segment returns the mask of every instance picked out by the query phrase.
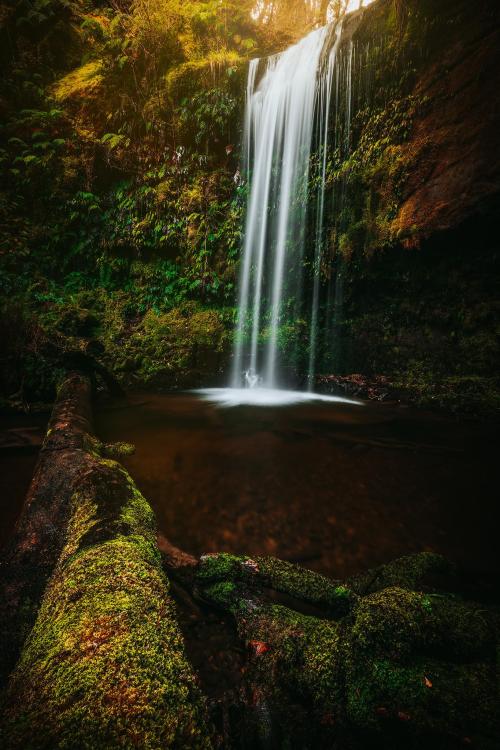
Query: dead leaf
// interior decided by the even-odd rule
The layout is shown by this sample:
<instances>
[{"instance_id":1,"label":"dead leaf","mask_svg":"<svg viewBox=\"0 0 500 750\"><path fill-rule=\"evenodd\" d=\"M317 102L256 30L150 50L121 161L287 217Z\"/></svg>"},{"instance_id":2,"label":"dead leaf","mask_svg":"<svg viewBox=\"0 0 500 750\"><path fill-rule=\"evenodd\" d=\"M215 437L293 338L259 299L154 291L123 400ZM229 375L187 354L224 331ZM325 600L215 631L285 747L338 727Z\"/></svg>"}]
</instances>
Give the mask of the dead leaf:
<instances>
[{"instance_id":1,"label":"dead leaf","mask_svg":"<svg viewBox=\"0 0 500 750\"><path fill-rule=\"evenodd\" d=\"M270 646L268 643L256 640L252 640L248 642L249 646L253 651L256 656L260 656L264 654L270 650Z\"/></svg>"},{"instance_id":2,"label":"dead leaf","mask_svg":"<svg viewBox=\"0 0 500 750\"><path fill-rule=\"evenodd\" d=\"M258 573L259 571L259 567L257 562L250 558L249 558L244 561L244 565L254 573Z\"/></svg>"}]
</instances>

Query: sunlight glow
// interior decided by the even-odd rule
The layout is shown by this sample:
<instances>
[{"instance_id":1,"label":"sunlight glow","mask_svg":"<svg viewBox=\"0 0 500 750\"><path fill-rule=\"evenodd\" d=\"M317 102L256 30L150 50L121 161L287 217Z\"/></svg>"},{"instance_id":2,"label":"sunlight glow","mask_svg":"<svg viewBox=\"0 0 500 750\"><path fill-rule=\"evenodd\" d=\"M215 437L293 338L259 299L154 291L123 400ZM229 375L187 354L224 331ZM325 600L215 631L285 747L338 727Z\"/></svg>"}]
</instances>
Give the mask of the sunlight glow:
<instances>
[{"instance_id":1,"label":"sunlight glow","mask_svg":"<svg viewBox=\"0 0 500 750\"><path fill-rule=\"evenodd\" d=\"M251 15L254 20L259 20L264 23L268 22L272 16L273 12L273 5L269 4L268 0L256 0L252 10ZM371 4L375 0L346 0L340 7L345 7L345 13L349 13L358 10L361 6L365 7ZM320 0L308 0L308 4L312 12L318 11L320 7ZM330 3L326 18L329 22L333 20L336 14L333 3Z\"/></svg>"},{"instance_id":2,"label":"sunlight glow","mask_svg":"<svg viewBox=\"0 0 500 750\"><path fill-rule=\"evenodd\" d=\"M365 7L375 1L373 0L349 0L346 10L347 13L357 10L362 6Z\"/></svg>"}]
</instances>

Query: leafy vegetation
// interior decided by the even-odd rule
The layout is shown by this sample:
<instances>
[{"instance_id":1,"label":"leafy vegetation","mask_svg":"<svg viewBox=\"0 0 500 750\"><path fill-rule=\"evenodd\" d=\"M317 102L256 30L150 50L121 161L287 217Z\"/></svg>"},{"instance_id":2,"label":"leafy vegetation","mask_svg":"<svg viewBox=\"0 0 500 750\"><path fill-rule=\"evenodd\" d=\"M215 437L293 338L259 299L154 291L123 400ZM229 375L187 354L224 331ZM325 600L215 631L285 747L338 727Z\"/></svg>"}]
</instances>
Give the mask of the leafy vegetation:
<instances>
[{"instance_id":1,"label":"leafy vegetation","mask_svg":"<svg viewBox=\"0 0 500 750\"><path fill-rule=\"evenodd\" d=\"M19 393L21 399L52 398L60 352L85 345L83 339L94 336L110 346L106 357L118 372L124 363L112 359L112 342L129 332L147 338L147 321L176 309L183 320L188 310L196 310L190 328L194 338L184 344L196 350L198 316L215 315L222 325L231 321L231 314L209 312L232 304L245 189L237 176L243 76L247 57L267 43L246 2L176 2L172 0L137 0L130 5L41 0L2 7L4 77L1 92L5 120L0 132L0 158L5 176L0 194L0 292L5 325L2 393ZM87 330L71 331L67 320L83 317L94 321ZM7 332L12 323L21 330L21 341L13 342ZM141 371L147 382L154 367L150 364ZM166 369L172 369L179 361L174 354Z\"/></svg>"},{"instance_id":2,"label":"leafy vegetation","mask_svg":"<svg viewBox=\"0 0 500 750\"><path fill-rule=\"evenodd\" d=\"M22 0L16 4L0 3L2 80L0 224L1 397L17 405L52 399L66 353L92 345L104 364L127 385L180 385L199 381L204 365L211 380L224 368L234 314L235 286L246 193L239 150L247 60L284 47L317 23L345 12L346 1L264 0L134 0L130 3L89 0ZM332 140L326 156L325 251L321 268L323 284L320 323L325 332L319 345L320 371L382 373L423 402L451 404L461 392L476 392L488 409L497 402L498 389L490 365L496 355L497 308L490 279L493 269L492 244L480 227L468 230L467 243L480 249L473 255L455 235L444 240L459 252L444 252L441 263L427 243L426 229L402 209L438 157L428 154L436 134L436 112L456 100L430 90L431 70L441 70L442 28L451 29L450 44L470 44L490 22L461 0L430 14L427 0L384 0L370 8L370 21L355 32L351 132L342 131L343 103L333 127L340 127L338 143ZM281 328L278 345L288 354L295 379L303 378L308 356L308 312L291 299L292 320ZM312 249L310 241L305 253L305 305L310 306ZM207 331L216 338L213 357L205 358ZM313 154L312 179L317 182L322 153ZM158 346L150 321L158 319L164 346ZM447 292L450 273L459 292ZM314 221L316 206L312 199L308 216ZM401 291L410 283L409 299Z\"/></svg>"}]
</instances>

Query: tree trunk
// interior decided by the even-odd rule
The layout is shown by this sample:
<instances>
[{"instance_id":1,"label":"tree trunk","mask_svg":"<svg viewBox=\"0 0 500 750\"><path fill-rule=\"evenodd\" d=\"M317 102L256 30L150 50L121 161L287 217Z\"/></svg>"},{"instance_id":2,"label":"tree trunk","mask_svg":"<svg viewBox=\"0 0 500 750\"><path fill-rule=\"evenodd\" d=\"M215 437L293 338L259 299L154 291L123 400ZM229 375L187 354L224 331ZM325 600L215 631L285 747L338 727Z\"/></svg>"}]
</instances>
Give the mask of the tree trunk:
<instances>
[{"instance_id":1,"label":"tree trunk","mask_svg":"<svg viewBox=\"0 0 500 750\"><path fill-rule=\"evenodd\" d=\"M34 622L44 589L63 547L70 511L70 498L88 466L88 450L92 433L91 387L89 378L72 372L60 387L29 491L11 543L2 564L2 578L0 592L0 612L4 632L0 649L0 686L4 682L19 656L19 650Z\"/></svg>"}]
</instances>

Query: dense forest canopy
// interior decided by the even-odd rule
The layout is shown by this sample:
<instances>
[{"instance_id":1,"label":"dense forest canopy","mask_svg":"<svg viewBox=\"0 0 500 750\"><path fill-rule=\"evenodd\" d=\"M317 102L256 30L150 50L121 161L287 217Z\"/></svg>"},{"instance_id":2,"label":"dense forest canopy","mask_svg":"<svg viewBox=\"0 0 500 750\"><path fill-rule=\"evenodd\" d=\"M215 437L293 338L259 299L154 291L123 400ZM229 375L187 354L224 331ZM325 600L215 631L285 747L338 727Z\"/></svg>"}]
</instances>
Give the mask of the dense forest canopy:
<instances>
[{"instance_id":1,"label":"dense forest canopy","mask_svg":"<svg viewBox=\"0 0 500 750\"><path fill-rule=\"evenodd\" d=\"M170 159L179 147L194 147L203 159L215 147L217 157L236 138L242 117L240 76L231 87L227 78L243 74L247 58L280 48L326 17L329 7L338 14L345 9L345 3L275 2L257 4L250 0L179 3L175 0L138 0L128 3L60 2L43 1L3 6L2 52L5 74L1 94L4 119L2 160L7 177L3 204L6 235L1 243L9 245L15 235L22 254L28 253L30 225L11 233L7 222L20 220L17 199L40 215L47 187L58 208L71 192L74 210L90 202L91 186L99 183L99 177L112 182L120 175L137 176L154 165L164 164L167 147ZM36 197L29 192L35 181L38 188ZM62 219L67 230L67 211Z\"/></svg>"}]
</instances>

